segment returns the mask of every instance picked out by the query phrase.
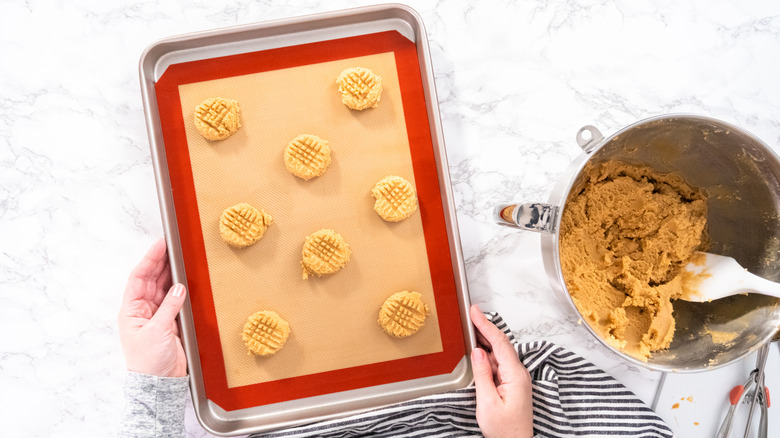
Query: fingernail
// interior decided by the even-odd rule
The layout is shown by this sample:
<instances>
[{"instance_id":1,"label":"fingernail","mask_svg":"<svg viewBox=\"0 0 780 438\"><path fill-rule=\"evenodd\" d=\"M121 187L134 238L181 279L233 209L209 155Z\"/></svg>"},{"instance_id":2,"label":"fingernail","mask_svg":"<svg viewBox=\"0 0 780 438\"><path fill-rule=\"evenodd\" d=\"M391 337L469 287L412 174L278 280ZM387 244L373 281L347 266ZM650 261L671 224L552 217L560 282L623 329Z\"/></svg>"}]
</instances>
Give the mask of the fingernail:
<instances>
[{"instance_id":1,"label":"fingernail","mask_svg":"<svg viewBox=\"0 0 780 438\"><path fill-rule=\"evenodd\" d=\"M183 295L184 291L184 286L181 284L175 284L171 292L174 297L180 297Z\"/></svg>"},{"instance_id":2,"label":"fingernail","mask_svg":"<svg viewBox=\"0 0 780 438\"><path fill-rule=\"evenodd\" d=\"M480 348L479 349L478 347L473 349L472 354L472 360L476 362L482 362L486 360L487 359L486 354L486 352Z\"/></svg>"}]
</instances>

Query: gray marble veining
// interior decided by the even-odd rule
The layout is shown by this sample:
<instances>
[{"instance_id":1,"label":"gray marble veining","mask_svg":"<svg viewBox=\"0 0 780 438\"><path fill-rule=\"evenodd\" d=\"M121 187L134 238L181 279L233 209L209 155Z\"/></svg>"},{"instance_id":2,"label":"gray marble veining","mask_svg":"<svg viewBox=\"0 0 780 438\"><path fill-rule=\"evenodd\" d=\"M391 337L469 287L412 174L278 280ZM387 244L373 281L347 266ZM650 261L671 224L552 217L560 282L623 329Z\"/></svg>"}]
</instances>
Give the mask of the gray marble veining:
<instances>
[{"instance_id":1,"label":"gray marble veining","mask_svg":"<svg viewBox=\"0 0 780 438\"><path fill-rule=\"evenodd\" d=\"M80 0L73 2L4 2L0 26L0 316L0 421L9 436L100 436L114 432L122 406L121 384L123 363L114 321L128 271L162 232L138 84L137 63L142 50L154 40L176 34L370 4L360 0L312 1L149 2ZM691 112L716 117L748 129L776 149L780 147L780 6L776 1L733 2L726 0L685 2L665 1L551 0L472 2L464 0L408 1L422 15L428 34L472 300L487 310L499 310L521 340L547 339L583 355L615 376L651 404L660 375L625 363L603 348L557 300L544 274L538 235L496 227L491 221L491 206L500 201L545 201L552 186L579 151L574 138L581 125L594 124L606 135L643 117L672 112ZM190 436L205 436L189 410L187 427Z\"/></svg>"}]
</instances>

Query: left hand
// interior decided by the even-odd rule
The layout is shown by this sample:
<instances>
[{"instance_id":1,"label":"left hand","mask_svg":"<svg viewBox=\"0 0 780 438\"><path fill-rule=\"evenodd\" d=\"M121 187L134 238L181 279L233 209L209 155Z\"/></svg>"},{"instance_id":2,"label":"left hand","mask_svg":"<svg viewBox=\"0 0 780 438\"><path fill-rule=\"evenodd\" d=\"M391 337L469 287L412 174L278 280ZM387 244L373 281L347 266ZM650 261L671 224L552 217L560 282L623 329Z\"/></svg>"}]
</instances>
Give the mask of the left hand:
<instances>
[{"instance_id":1,"label":"left hand","mask_svg":"<svg viewBox=\"0 0 780 438\"><path fill-rule=\"evenodd\" d=\"M481 430L486 438L529 438L533 436L532 382L530 375L520 360L517 353L506 335L490 322L475 304L469 309L472 321L477 330L477 336L480 346L474 349L471 356L473 366L476 391L476 417Z\"/></svg>"},{"instance_id":2,"label":"left hand","mask_svg":"<svg viewBox=\"0 0 780 438\"><path fill-rule=\"evenodd\" d=\"M186 358L179 334L179 329L176 318L184 303L186 295L184 286L180 284L171 286L171 273L164 239L160 239L152 247L131 273L125 290L118 318L119 333L128 371L164 377L182 377L187 375Z\"/></svg>"}]
</instances>

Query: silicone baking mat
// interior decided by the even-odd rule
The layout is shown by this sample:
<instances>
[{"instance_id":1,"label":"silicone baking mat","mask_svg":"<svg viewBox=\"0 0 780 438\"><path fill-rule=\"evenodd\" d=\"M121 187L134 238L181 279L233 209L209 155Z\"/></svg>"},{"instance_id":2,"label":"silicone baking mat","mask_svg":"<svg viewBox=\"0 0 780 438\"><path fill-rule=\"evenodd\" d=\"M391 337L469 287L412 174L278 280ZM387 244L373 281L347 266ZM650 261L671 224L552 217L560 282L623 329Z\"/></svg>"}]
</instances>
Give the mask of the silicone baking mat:
<instances>
[{"instance_id":1,"label":"silicone baking mat","mask_svg":"<svg viewBox=\"0 0 780 438\"><path fill-rule=\"evenodd\" d=\"M171 65L155 86L206 394L223 409L232 410L452 372L465 351L443 209L415 44L393 31ZM328 277L302 279L300 260L304 237L321 228L332 228L344 236L352 251L352 258L342 270ZM377 324L378 309L386 297L400 290L418 290L432 311L423 328L414 335L400 340L385 334ZM251 247L239 249L228 246L218 235L218 221L223 209L240 202L248 202L269 212L275 219L263 238ZM248 316L258 310L274 310L291 323L291 337L282 350L269 357L249 356L239 334ZM282 156L287 142L301 133L318 135L331 143L333 163L324 175L305 182L286 171ZM403 222L385 223L373 210L372 186L387 175L400 175L416 186L421 209ZM224 97L239 101L243 126L227 140L209 143L196 132L192 121L194 108L208 97ZM344 69L357 66L368 67L382 77L383 91L379 107L355 112L342 104L334 78Z\"/></svg>"}]
</instances>

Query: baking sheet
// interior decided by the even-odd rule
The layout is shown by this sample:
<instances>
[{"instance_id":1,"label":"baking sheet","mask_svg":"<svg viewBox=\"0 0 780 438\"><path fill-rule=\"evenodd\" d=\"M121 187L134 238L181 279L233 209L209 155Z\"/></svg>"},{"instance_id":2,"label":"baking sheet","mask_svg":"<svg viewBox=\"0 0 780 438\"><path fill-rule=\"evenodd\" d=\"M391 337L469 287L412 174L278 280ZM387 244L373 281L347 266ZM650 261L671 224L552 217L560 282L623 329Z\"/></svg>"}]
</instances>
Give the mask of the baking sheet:
<instances>
[{"instance_id":1,"label":"baking sheet","mask_svg":"<svg viewBox=\"0 0 780 438\"><path fill-rule=\"evenodd\" d=\"M450 373L465 356L461 314L435 156L415 44L393 31L171 65L155 86L168 166L206 396L227 411ZM353 248L353 258L345 268L331 277L301 280L299 259L303 237L321 227L336 228ZM407 289L422 292L433 311L425 327L413 337L399 340L383 334L375 322L380 303L393 292ZM276 220L259 243L247 249L231 249L219 240L215 227L221 210L238 202L249 202L269 211ZM260 308L276 310L292 324L290 344L271 358L247 357L239 333L247 316ZM334 164L321 178L302 182L285 171L280 159L285 143L300 133L314 133L332 142ZM358 62L371 63L386 82L379 108L355 114L342 105L335 89L335 75ZM193 108L203 99L216 96L239 99L244 117L240 131L226 141L210 143L199 137L190 124ZM407 220L396 224L384 223L372 210L371 186L388 174L398 174L412 181L418 189L420 211Z\"/></svg>"},{"instance_id":2,"label":"baking sheet","mask_svg":"<svg viewBox=\"0 0 780 438\"><path fill-rule=\"evenodd\" d=\"M294 67L179 86L187 139L221 343L229 388L443 351L420 213L396 224L383 221L374 211L371 190L375 183L387 175L403 176L416 187L393 52ZM300 262L303 237L323 227L338 231L350 246L352 257L343 269L329 277L302 279ZM377 323L378 308L389 295L400 290L418 290L432 311L421 331L405 340L385 335ZM243 201L267 211L275 220L262 239L251 247L237 249L228 246L218 235L218 222L223 209ZM269 357L250 357L239 335L248 316L258 310L274 310L291 323L292 335L281 351ZM323 176L306 181L291 175L283 164L283 151L288 141L302 133L311 133L329 141L333 162ZM225 141L210 142L199 135L190 120L195 106L212 95L226 97L240 102L242 127ZM335 79L344 68L363 66L382 76L383 91L379 107L356 112L342 104Z\"/></svg>"}]
</instances>

